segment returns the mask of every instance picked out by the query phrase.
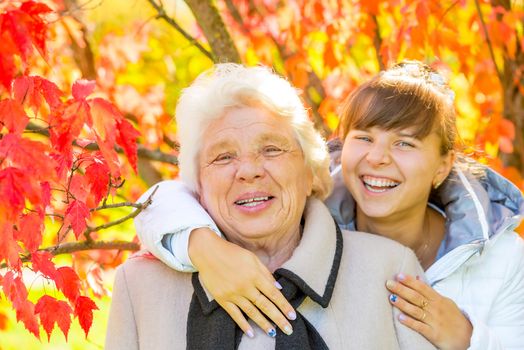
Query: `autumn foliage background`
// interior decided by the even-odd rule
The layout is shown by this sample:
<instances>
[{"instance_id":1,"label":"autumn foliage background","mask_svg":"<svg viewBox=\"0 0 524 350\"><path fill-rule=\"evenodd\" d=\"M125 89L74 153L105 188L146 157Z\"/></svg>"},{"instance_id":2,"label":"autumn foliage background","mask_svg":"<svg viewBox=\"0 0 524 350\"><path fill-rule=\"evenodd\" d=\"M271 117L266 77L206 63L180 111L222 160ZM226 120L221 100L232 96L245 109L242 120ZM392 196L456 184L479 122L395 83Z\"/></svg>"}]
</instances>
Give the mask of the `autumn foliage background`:
<instances>
[{"instance_id":1,"label":"autumn foliage background","mask_svg":"<svg viewBox=\"0 0 524 350\"><path fill-rule=\"evenodd\" d=\"M405 57L427 61L445 74L456 94L455 103L464 152L493 167L524 190L524 4L520 1L499 0L451 1L415 0L370 1L272 0L98 0L0 1L0 244L0 350L26 348L102 348L114 268L139 247L130 219L148 205L135 203L141 192L161 179L177 177L176 125L171 118L181 89L215 62L235 61L251 65L262 63L273 67L300 88L315 124L328 139L337 127L337 106L354 87L387 66Z\"/></svg>"}]
</instances>

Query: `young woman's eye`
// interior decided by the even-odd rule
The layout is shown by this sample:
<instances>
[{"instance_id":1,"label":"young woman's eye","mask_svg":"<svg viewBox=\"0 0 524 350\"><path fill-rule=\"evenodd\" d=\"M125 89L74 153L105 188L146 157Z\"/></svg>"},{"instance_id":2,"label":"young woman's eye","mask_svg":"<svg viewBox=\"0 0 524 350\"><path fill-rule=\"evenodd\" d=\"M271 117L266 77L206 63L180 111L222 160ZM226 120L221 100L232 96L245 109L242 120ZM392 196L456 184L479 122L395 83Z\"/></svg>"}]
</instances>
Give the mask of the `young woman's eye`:
<instances>
[{"instance_id":1,"label":"young woman's eye","mask_svg":"<svg viewBox=\"0 0 524 350\"><path fill-rule=\"evenodd\" d=\"M230 163L233 159L234 161L234 155L231 153L221 153L223 154L219 154L212 162L213 164L222 165Z\"/></svg>"},{"instance_id":2,"label":"young woman's eye","mask_svg":"<svg viewBox=\"0 0 524 350\"><path fill-rule=\"evenodd\" d=\"M414 148L415 146L414 144L406 141L400 141L397 143L399 147L406 148Z\"/></svg>"},{"instance_id":3,"label":"young woman's eye","mask_svg":"<svg viewBox=\"0 0 524 350\"><path fill-rule=\"evenodd\" d=\"M267 146L266 145L263 149L263 154L266 156L272 157L277 156L283 153L284 151L284 150L277 146L271 145Z\"/></svg>"},{"instance_id":4,"label":"young woman's eye","mask_svg":"<svg viewBox=\"0 0 524 350\"><path fill-rule=\"evenodd\" d=\"M368 136L363 135L359 135L354 137L357 140L367 142L372 142L372 139Z\"/></svg>"}]
</instances>

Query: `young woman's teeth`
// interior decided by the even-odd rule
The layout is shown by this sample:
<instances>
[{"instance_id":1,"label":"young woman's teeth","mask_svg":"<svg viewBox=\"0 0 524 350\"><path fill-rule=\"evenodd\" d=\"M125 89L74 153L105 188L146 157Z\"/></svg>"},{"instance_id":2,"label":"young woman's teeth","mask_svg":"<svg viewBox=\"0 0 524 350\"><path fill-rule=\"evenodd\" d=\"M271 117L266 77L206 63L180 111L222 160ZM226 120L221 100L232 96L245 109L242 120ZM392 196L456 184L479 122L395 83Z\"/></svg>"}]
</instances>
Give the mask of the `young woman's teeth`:
<instances>
[{"instance_id":1,"label":"young woman's teeth","mask_svg":"<svg viewBox=\"0 0 524 350\"><path fill-rule=\"evenodd\" d=\"M240 200L236 201L235 204L244 206L251 207L258 205L262 202L264 202L268 200L273 197L254 197L256 198L252 198Z\"/></svg>"},{"instance_id":2,"label":"young woman's teeth","mask_svg":"<svg viewBox=\"0 0 524 350\"><path fill-rule=\"evenodd\" d=\"M366 188L367 189L371 192L377 193L381 193L386 191L399 185L399 183L391 180L384 179L380 179L369 177L363 177L363 181Z\"/></svg>"}]
</instances>

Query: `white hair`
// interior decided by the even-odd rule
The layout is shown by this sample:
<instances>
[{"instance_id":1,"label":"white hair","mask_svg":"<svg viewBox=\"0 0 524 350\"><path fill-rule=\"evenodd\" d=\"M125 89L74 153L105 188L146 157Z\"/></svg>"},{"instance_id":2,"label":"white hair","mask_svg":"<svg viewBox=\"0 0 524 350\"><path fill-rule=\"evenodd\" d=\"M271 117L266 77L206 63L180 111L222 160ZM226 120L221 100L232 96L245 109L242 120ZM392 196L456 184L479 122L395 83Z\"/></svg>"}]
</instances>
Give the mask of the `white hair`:
<instances>
[{"instance_id":1,"label":"white hair","mask_svg":"<svg viewBox=\"0 0 524 350\"><path fill-rule=\"evenodd\" d=\"M199 191L198 181L199 175L199 155L201 147L203 134L210 122L223 116L228 109L240 107L262 107L280 117L291 126L296 138L302 149L306 163L311 168L314 178L312 195L324 200L331 190L332 183L329 173L329 156L325 142L321 135L316 131L298 95L298 90L292 87L290 83L267 68L262 66L250 67L232 63L217 64L211 69L201 74L188 88L184 89L178 102L176 110L177 132L180 144L179 163L180 177L195 192Z\"/></svg>"}]
</instances>

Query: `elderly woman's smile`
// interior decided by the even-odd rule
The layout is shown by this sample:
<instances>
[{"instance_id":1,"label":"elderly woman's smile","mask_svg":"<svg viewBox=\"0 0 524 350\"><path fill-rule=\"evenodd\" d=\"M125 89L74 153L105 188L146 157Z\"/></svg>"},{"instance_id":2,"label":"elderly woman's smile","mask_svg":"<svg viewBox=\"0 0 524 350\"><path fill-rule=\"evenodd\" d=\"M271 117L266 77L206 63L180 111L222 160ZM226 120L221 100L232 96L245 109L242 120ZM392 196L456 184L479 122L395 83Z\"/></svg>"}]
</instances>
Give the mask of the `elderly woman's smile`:
<instances>
[{"instance_id":1,"label":"elderly woman's smile","mask_svg":"<svg viewBox=\"0 0 524 350\"><path fill-rule=\"evenodd\" d=\"M279 117L262 107L237 107L227 111L224 116L211 122L207 127L203 135L203 142L199 156L201 197L202 202L229 240L244 245L267 245L266 237L270 240L272 245L279 242L299 239L299 225L307 197L311 194L312 184L312 174L304 159L303 153L290 126L286 126Z\"/></svg>"}]
</instances>

